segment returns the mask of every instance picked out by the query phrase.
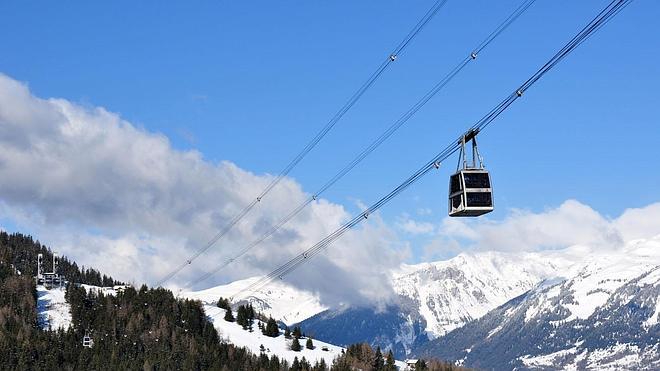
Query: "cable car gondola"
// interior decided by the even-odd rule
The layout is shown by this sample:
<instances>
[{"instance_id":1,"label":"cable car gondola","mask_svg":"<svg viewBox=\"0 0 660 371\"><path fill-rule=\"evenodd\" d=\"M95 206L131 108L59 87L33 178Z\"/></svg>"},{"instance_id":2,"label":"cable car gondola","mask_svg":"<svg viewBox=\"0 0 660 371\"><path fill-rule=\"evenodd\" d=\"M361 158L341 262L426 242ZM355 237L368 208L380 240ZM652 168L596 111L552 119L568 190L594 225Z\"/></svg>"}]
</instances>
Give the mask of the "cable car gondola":
<instances>
[{"instance_id":1,"label":"cable car gondola","mask_svg":"<svg viewBox=\"0 0 660 371\"><path fill-rule=\"evenodd\" d=\"M449 217L473 217L482 215L493 211L492 187L489 172L484 168L482 159L477 148L476 138L477 132L472 129L462 137L460 141L460 151L459 160L456 173L450 177L449 188ZM472 153L471 166L466 158L466 154L465 145L470 140L472 144Z\"/></svg>"},{"instance_id":2,"label":"cable car gondola","mask_svg":"<svg viewBox=\"0 0 660 371\"><path fill-rule=\"evenodd\" d=\"M82 346L88 348L92 348L94 345L94 341L92 337L90 336L89 332L86 332L83 338L82 342Z\"/></svg>"}]
</instances>

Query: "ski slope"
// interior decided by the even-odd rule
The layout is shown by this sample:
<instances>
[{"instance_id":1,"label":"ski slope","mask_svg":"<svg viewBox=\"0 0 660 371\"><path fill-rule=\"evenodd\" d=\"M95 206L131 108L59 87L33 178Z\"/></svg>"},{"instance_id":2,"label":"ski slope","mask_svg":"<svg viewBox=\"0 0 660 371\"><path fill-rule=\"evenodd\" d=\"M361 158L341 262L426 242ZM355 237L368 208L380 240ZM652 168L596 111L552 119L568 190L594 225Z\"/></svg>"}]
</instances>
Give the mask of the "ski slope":
<instances>
[{"instance_id":1,"label":"ski slope","mask_svg":"<svg viewBox=\"0 0 660 371\"><path fill-rule=\"evenodd\" d=\"M65 288L58 288L48 289L41 285L37 285L37 302L38 322L40 327L44 330L50 329L54 331L60 329L65 330L71 327L72 321L71 312L69 303L65 299Z\"/></svg>"},{"instance_id":2,"label":"ski slope","mask_svg":"<svg viewBox=\"0 0 660 371\"><path fill-rule=\"evenodd\" d=\"M254 328L253 332L246 331L239 325L234 322L228 322L224 320L225 310L213 305L204 305L204 309L207 316L214 325L221 339L240 347L245 347L255 354L261 354L260 346L263 345L265 349L265 354L269 356L276 355L280 358L292 363L296 356L299 360L305 357L312 365L323 358L327 365L331 365L334 359L341 354L343 348L316 340L312 340L315 348L310 350L305 347L306 337L300 340L302 350L298 352L290 350L290 346L291 340L286 339L283 334L275 338L269 337L262 334L258 327L258 320L255 320ZM322 350L326 347L327 351Z\"/></svg>"}]
</instances>

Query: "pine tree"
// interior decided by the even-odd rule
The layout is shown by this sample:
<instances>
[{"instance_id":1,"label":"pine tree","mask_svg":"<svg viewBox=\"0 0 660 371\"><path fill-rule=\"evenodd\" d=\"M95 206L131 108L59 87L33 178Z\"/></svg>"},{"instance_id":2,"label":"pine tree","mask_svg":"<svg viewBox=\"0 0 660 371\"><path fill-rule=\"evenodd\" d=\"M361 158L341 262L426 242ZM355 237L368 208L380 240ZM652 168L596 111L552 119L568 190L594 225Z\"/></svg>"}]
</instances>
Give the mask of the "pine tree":
<instances>
[{"instance_id":1,"label":"pine tree","mask_svg":"<svg viewBox=\"0 0 660 371\"><path fill-rule=\"evenodd\" d=\"M384 367L384 360L379 346L377 348L375 356L373 363L373 370L376 371L382 371Z\"/></svg>"},{"instance_id":2,"label":"pine tree","mask_svg":"<svg viewBox=\"0 0 660 371\"><path fill-rule=\"evenodd\" d=\"M242 305L238 307L236 319L237 324L241 325L245 331L248 327L248 319L247 308Z\"/></svg>"},{"instance_id":3,"label":"pine tree","mask_svg":"<svg viewBox=\"0 0 660 371\"><path fill-rule=\"evenodd\" d=\"M301 330L301 328L299 326L295 326L292 334L295 338L300 339L302 335Z\"/></svg>"},{"instance_id":4,"label":"pine tree","mask_svg":"<svg viewBox=\"0 0 660 371\"><path fill-rule=\"evenodd\" d=\"M397 370L394 359L392 351L390 350L387 355L386 360L386 362L384 368L385 371L395 371Z\"/></svg>"},{"instance_id":5,"label":"pine tree","mask_svg":"<svg viewBox=\"0 0 660 371\"><path fill-rule=\"evenodd\" d=\"M284 334L285 338L290 339L291 337L291 333L287 325L285 328L285 330Z\"/></svg>"},{"instance_id":6,"label":"pine tree","mask_svg":"<svg viewBox=\"0 0 660 371\"><path fill-rule=\"evenodd\" d=\"M415 367L415 371L421 371L428 370L428 368L426 362L422 359L420 359L416 362Z\"/></svg>"},{"instance_id":7,"label":"pine tree","mask_svg":"<svg viewBox=\"0 0 660 371\"><path fill-rule=\"evenodd\" d=\"M292 351L296 351L297 352L301 350L301 346L299 342L298 338L294 337L290 347Z\"/></svg>"},{"instance_id":8,"label":"pine tree","mask_svg":"<svg viewBox=\"0 0 660 371\"><path fill-rule=\"evenodd\" d=\"M311 365L307 359L303 356L301 360L300 361L300 365L301 369L306 371L311 369Z\"/></svg>"},{"instance_id":9,"label":"pine tree","mask_svg":"<svg viewBox=\"0 0 660 371\"><path fill-rule=\"evenodd\" d=\"M217 305L219 308L226 309L230 309L230 305L229 300L222 297L221 296L218 300Z\"/></svg>"},{"instance_id":10,"label":"pine tree","mask_svg":"<svg viewBox=\"0 0 660 371\"><path fill-rule=\"evenodd\" d=\"M311 350L314 349L313 341L312 341L311 337L308 337L306 343L306 348Z\"/></svg>"},{"instance_id":11,"label":"pine tree","mask_svg":"<svg viewBox=\"0 0 660 371\"><path fill-rule=\"evenodd\" d=\"M290 370L291 371L302 371L302 369L300 365L300 363L297 357L295 357L294 360L291 365Z\"/></svg>"},{"instance_id":12,"label":"pine tree","mask_svg":"<svg viewBox=\"0 0 660 371\"><path fill-rule=\"evenodd\" d=\"M246 308L247 322L248 330L253 333L253 326L255 318L255 312L253 307L252 304L248 304L250 305Z\"/></svg>"},{"instance_id":13,"label":"pine tree","mask_svg":"<svg viewBox=\"0 0 660 371\"><path fill-rule=\"evenodd\" d=\"M325 371L329 369L324 359L322 358L318 361L317 361L312 370L315 371Z\"/></svg>"},{"instance_id":14,"label":"pine tree","mask_svg":"<svg viewBox=\"0 0 660 371\"><path fill-rule=\"evenodd\" d=\"M224 320L228 322L234 322L234 320L235 320L231 309L227 309L224 318Z\"/></svg>"},{"instance_id":15,"label":"pine tree","mask_svg":"<svg viewBox=\"0 0 660 371\"><path fill-rule=\"evenodd\" d=\"M271 317L270 317L267 322L264 333L264 335L271 337L275 337L279 336L279 329L275 320Z\"/></svg>"}]
</instances>

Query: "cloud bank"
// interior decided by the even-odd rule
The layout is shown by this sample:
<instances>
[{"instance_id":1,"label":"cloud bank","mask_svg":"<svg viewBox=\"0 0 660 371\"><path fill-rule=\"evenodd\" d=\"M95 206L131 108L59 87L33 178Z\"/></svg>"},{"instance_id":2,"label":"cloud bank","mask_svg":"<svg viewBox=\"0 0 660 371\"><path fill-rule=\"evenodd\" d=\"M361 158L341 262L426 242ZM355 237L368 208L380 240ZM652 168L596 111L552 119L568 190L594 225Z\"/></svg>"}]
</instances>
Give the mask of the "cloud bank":
<instances>
[{"instance_id":1,"label":"cloud bank","mask_svg":"<svg viewBox=\"0 0 660 371\"><path fill-rule=\"evenodd\" d=\"M0 73L0 220L6 220L82 264L95 267L121 280L154 283L206 243L272 180L272 176L251 173L227 161L216 163L206 160L200 152L175 150L165 136L145 130L100 107L87 108L63 99L42 99L34 96L24 84ZM286 278L297 287L318 293L326 306L382 303L391 297L390 272L411 256L406 241L399 240L396 229L412 237L425 237L430 241L425 248L425 259L445 258L465 250L532 251L582 245L605 249L618 248L631 239L649 238L660 234L660 203L626 211L612 220L576 200L568 200L558 207L539 212L513 210L502 220L444 218L441 222L417 221L405 214L391 226L375 215L366 223L346 234L328 250ZM320 198L274 236L198 288L267 273L318 241L351 217L342 206ZM295 180L287 178L227 236L172 281L174 288L214 268L260 235L272 224L309 196ZM420 209L415 214L428 219L432 210Z\"/></svg>"},{"instance_id":2,"label":"cloud bank","mask_svg":"<svg viewBox=\"0 0 660 371\"><path fill-rule=\"evenodd\" d=\"M63 99L42 99L34 96L25 84L0 74L0 214L82 264L93 266L122 280L153 283L206 243L272 180L272 176L253 174L229 162L211 163L195 150L183 151L174 149L166 137L137 127L100 107L87 108ZM401 252L392 249L389 242L395 238L380 221L352 232L343 238L327 253L316 258L300 274L294 273L290 278L295 284L319 292L329 305L334 300L356 304L388 296L389 269L401 263ZM327 235L350 217L342 206L321 199L315 202L277 234L204 285L266 273ZM172 284L180 284L196 278L205 270L210 270L249 243L308 196L294 179L286 179L228 235L175 279Z\"/></svg>"},{"instance_id":3,"label":"cloud bank","mask_svg":"<svg viewBox=\"0 0 660 371\"><path fill-rule=\"evenodd\" d=\"M475 219L466 219L446 218L441 222L435 239L427 245L425 250L427 257L439 256L447 249L452 252L458 249L513 251L537 251L549 249L559 249L579 245L599 249L613 249L622 248L625 243L635 239L647 239L660 235L660 202L641 208L628 209L620 216L613 219L605 217L590 207L575 200L567 200L558 207L535 213L530 211L513 209L505 219L496 221L485 218Z\"/></svg>"}]
</instances>

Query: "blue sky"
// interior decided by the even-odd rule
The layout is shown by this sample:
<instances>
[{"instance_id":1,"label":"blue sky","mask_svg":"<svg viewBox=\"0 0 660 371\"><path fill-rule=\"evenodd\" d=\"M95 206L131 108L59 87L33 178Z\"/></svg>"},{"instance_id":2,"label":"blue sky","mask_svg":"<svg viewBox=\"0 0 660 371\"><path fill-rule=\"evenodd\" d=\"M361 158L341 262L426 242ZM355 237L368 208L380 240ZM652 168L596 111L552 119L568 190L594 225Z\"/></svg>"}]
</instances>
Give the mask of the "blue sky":
<instances>
[{"instance_id":1,"label":"blue sky","mask_svg":"<svg viewBox=\"0 0 660 371\"><path fill-rule=\"evenodd\" d=\"M119 1L115 2L3 2L0 6L0 72L27 84L37 97L59 97L87 106L101 106L148 131L165 134L177 149L197 149L210 161L228 160L254 173L277 173L336 111L432 4L428 1L341 1L215 2L176 3ZM657 108L660 73L657 43L660 2L636 1L538 83L479 137L480 148L494 179L496 210L489 218L503 219L512 207L540 212L574 198L607 216L618 217L626 208L641 207L660 200L660 173L658 167L660 129ZM609 1L558 1L540 0L405 126L325 196L330 200L357 211L356 201L372 203L442 148L526 79ZM476 45L521 2L517 1L449 1L407 50L343 120L291 174L309 192L317 188L398 117ZM446 214L448 176L456 164L453 158L442 171L426 177L381 212L387 221L396 222L405 212L422 221L439 222ZM419 209L433 210L429 215L415 215Z\"/></svg>"}]
</instances>

